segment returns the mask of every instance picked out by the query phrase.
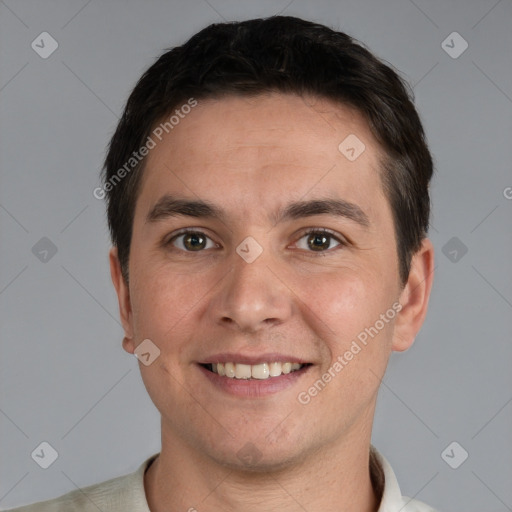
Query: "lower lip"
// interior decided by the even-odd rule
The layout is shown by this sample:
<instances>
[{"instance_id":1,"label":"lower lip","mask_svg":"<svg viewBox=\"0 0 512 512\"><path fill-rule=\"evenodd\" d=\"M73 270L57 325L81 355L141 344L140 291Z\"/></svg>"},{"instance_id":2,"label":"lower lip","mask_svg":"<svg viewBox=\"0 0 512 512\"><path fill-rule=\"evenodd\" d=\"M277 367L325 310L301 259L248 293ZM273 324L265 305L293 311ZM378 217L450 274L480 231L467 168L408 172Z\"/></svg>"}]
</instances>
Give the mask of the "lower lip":
<instances>
[{"instance_id":1,"label":"lower lip","mask_svg":"<svg viewBox=\"0 0 512 512\"><path fill-rule=\"evenodd\" d=\"M208 370L199 364L198 367L210 382L223 391L235 396L253 398L262 397L274 394L284 390L290 387L308 371L311 366L305 366L298 370L275 377L269 377L266 379L238 379L221 376Z\"/></svg>"}]
</instances>

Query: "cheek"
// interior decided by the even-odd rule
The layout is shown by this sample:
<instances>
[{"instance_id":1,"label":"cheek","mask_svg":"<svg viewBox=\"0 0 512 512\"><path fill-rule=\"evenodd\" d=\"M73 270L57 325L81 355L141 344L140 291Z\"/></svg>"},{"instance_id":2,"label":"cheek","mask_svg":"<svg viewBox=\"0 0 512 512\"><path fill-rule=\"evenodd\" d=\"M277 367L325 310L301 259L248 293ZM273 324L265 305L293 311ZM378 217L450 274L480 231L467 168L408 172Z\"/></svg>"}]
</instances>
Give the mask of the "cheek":
<instances>
[{"instance_id":1,"label":"cheek","mask_svg":"<svg viewBox=\"0 0 512 512\"><path fill-rule=\"evenodd\" d=\"M317 275L312 279L307 279L297 285L301 290L300 296L304 298L304 304L317 318L319 322L323 322L327 330L341 339L345 339L377 319L385 302L386 294L382 288L382 284L377 285L369 274L367 278L360 272L349 269L340 269L325 275Z\"/></svg>"},{"instance_id":2,"label":"cheek","mask_svg":"<svg viewBox=\"0 0 512 512\"><path fill-rule=\"evenodd\" d=\"M323 371L327 371L340 355L349 362L350 368L343 372L345 376L355 380L369 378L374 381L374 376L368 374L370 369L379 375L383 372L390 350L395 313L392 309L392 289L387 289L385 283L377 283L370 274L366 280L361 275L347 271L339 271L329 276L318 277L302 289L301 296L306 297L301 313L306 320L310 328L322 340L318 343L326 348ZM381 315L390 312L388 316L381 320Z\"/></svg>"},{"instance_id":3,"label":"cheek","mask_svg":"<svg viewBox=\"0 0 512 512\"><path fill-rule=\"evenodd\" d=\"M138 264L138 273L133 275L133 286L131 292L131 299L133 314L134 329L137 336L158 340L163 342L170 338L177 338L173 332L179 329L180 323L186 323L188 315L193 315L194 305L200 302L200 276L190 276L172 273L158 269L154 264L148 265Z\"/></svg>"}]
</instances>

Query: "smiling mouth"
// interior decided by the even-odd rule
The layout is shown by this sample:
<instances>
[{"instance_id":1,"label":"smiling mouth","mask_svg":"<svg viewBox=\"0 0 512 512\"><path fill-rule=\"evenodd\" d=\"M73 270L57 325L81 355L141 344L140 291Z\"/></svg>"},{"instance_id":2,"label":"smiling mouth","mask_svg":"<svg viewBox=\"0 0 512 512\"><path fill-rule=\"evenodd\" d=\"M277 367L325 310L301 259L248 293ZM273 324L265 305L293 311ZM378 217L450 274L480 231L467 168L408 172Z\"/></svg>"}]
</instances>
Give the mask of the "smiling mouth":
<instances>
[{"instance_id":1,"label":"smiling mouth","mask_svg":"<svg viewBox=\"0 0 512 512\"><path fill-rule=\"evenodd\" d=\"M310 363L303 364L287 362L281 363L282 362L262 363L253 365L237 363L228 362L224 363L216 363L200 364L205 368L210 371L217 374L222 377L226 377L232 379L250 379L263 380L277 377L291 373L300 370L305 367L310 366Z\"/></svg>"}]
</instances>

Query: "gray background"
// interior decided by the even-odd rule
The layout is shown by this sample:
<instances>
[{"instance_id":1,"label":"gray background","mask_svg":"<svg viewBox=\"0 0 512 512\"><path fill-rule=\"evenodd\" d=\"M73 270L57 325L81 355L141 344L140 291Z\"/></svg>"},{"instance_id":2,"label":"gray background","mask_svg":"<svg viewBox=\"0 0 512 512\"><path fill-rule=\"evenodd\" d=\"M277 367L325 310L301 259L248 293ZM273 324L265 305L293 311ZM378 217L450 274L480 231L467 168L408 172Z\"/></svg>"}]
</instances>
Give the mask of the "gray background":
<instances>
[{"instance_id":1,"label":"gray background","mask_svg":"<svg viewBox=\"0 0 512 512\"><path fill-rule=\"evenodd\" d=\"M401 71L413 86L438 171L432 186L433 210L431 237L436 249L436 273L428 318L413 347L407 353L393 355L380 394L373 441L394 467L404 494L415 496L445 511L490 512L512 510L512 343L512 231L510 227L512 203L512 81L512 4L511 0L450 1L434 0L272 1L196 0L186 1L0 1L0 6L0 132L2 182L0 192L1 254L0 277L1 339L0 382L0 508L7 508L43 499L135 470L144 459L160 450L159 417L143 386L135 358L122 351L117 305L108 270L107 253L109 246L103 202L93 197L105 149L129 92L140 75L165 48L178 44L210 22L283 14L302 16L348 32ZM30 454L44 440L58 450L58 459L46 471L35 463ZM453 470L440 455L455 440L470 454L464 464ZM42 59L30 45L45 30L60 44L50 58ZM456 30L470 46L457 58L450 57L441 43ZM45 255L32 247L44 236L51 240L58 252ZM461 50L461 40L446 40L451 52ZM452 464L462 457L459 447L450 453Z\"/></svg>"}]
</instances>

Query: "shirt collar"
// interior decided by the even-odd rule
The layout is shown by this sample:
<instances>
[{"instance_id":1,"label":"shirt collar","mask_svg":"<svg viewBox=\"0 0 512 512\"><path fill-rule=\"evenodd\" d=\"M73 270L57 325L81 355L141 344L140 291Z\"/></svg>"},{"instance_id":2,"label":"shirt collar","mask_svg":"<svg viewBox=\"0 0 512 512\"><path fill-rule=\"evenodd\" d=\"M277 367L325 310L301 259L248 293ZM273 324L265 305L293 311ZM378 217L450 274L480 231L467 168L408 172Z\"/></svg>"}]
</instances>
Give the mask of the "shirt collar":
<instances>
[{"instance_id":1,"label":"shirt collar","mask_svg":"<svg viewBox=\"0 0 512 512\"><path fill-rule=\"evenodd\" d=\"M370 474L373 487L378 500L380 496L380 504L377 512L395 512L398 510L397 505L403 507L403 499L397 479L393 470L388 462L377 450L373 445L370 445ZM146 497L144 486L144 475L147 470L153 461L158 457L159 453L156 453L146 460L139 468L136 473L137 479L134 488L135 494L145 499L139 501L140 507L140 512L150 512Z\"/></svg>"},{"instance_id":2,"label":"shirt collar","mask_svg":"<svg viewBox=\"0 0 512 512\"><path fill-rule=\"evenodd\" d=\"M381 497L378 512L396 512L398 505L402 506L403 502L401 491L397 479L393 470L388 462L377 450L372 444L370 447L370 472L373 486L377 497Z\"/></svg>"}]
</instances>

